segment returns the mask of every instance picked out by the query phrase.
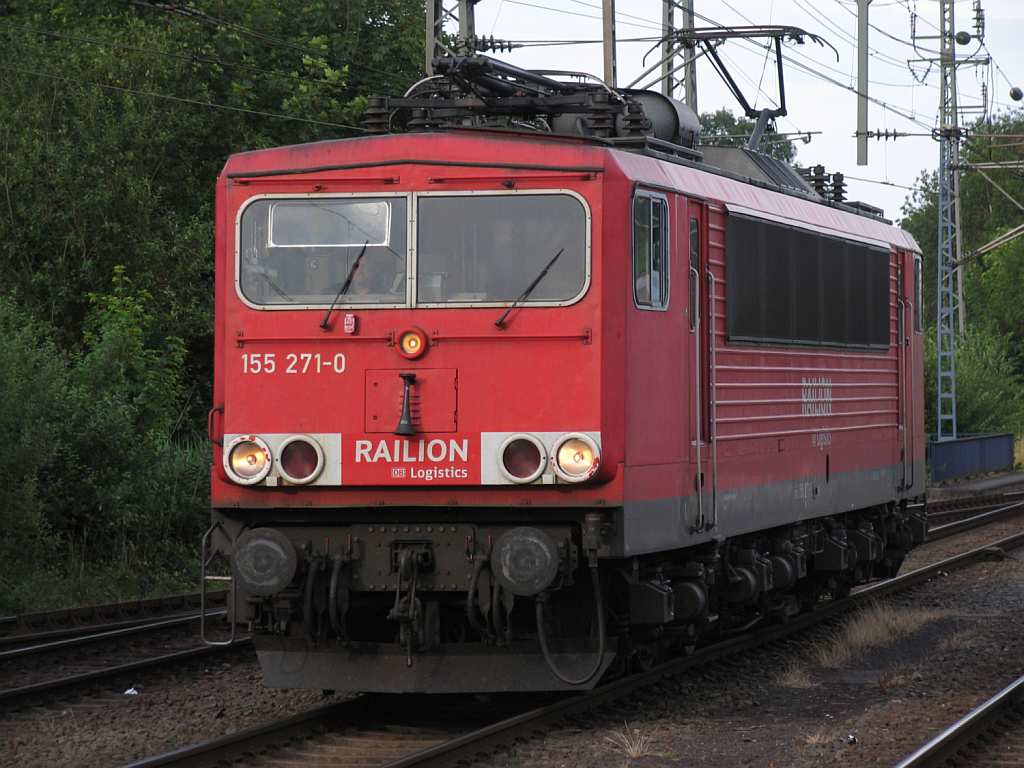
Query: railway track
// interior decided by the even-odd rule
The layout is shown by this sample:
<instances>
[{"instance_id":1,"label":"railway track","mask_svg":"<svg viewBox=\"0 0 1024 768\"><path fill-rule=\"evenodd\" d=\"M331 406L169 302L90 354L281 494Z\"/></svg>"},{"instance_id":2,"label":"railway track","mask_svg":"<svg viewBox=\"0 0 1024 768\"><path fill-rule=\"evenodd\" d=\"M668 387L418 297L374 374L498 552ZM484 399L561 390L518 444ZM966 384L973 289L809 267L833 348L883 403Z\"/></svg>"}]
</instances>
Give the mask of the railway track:
<instances>
[{"instance_id":1,"label":"railway track","mask_svg":"<svg viewBox=\"0 0 1024 768\"><path fill-rule=\"evenodd\" d=\"M973 709L898 764L895 768L922 768L968 766L975 768L1001 768L1024 765L1024 677L1020 677L994 696Z\"/></svg>"},{"instance_id":2,"label":"railway track","mask_svg":"<svg viewBox=\"0 0 1024 768\"><path fill-rule=\"evenodd\" d=\"M100 625L97 631L34 642L52 636L52 631L8 637L12 646L0 651L0 709L10 710L47 703L64 697L81 695L83 688L104 687L117 678L143 670L166 667L244 647L250 641L243 639L231 646L215 647L200 645L195 628L200 616L198 610L144 623L134 622L126 627L117 622ZM225 616L223 607L206 612L208 619Z\"/></svg>"},{"instance_id":3,"label":"railway track","mask_svg":"<svg viewBox=\"0 0 1024 768\"><path fill-rule=\"evenodd\" d=\"M946 509L935 512L929 511L928 516L929 525L928 540L933 541L988 524L999 519L1024 512L1024 494L1003 494L995 500L984 504L971 504L965 507L954 509ZM953 516L959 518L948 522L948 518Z\"/></svg>"},{"instance_id":4,"label":"railway track","mask_svg":"<svg viewBox=\"0 0 1024 768\"><path fill-rule=\"evenodd\" d=\"M171 618L197 612L200 607L200 594L196 592L147 599L109 603L0 617L0 649L13 646L39 643L82 635L122 629L149 623L162 618ZM226 603L226 591L212 591L207 594L207 602L210 607L224 607Z\"/></svg>"},{"instance_id":5,"label":"railway track","mask_svg":"<svg viewBox=\"0 0 1024 768\"><path fill-rule=\"evenodd\" d=\"M530 705L517 708L513 699L503 698L491 708L489 720L477 728L470 725L484 707L472 701L469 710L437 706L444 700L433 696L427 706L415 697L360 696L281 721L130 763L126 768L151 768L169 766L196 768L229 761L236 765L271 767L314 765L323 768L354 766L380 766L386 768L404 768L472 763L523 741L568 718L628 699L672 676L720 663L743 653L785 642L789 637L837 618L874 600L913 588L937 576L1000 555L1008 549L1024 546L1024 533L1019 533L885 581L856 590L849 597L822 605L818 610L798 616L786 624L773 625L699 649L691 655L661 664L650 670L612 681L586 693L531 698ZM494 706L511 707L512 713L503 717Z\"/></svg>"}]
</instances>

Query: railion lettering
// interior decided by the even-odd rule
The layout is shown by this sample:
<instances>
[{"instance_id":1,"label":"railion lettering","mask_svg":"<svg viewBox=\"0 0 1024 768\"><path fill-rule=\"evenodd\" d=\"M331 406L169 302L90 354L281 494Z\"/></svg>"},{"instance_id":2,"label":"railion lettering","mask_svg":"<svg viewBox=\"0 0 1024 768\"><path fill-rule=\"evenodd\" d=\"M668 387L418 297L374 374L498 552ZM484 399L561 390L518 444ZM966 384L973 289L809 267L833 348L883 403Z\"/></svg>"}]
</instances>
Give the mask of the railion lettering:
<instances>
[{"instance_id":1,"label":"railion lettering","mask_svg":"<svg viewBox=\"0 0 1024 768\"><path fill-rule=\"evenodd\" d=\"M372 440L355 440L355 463L417 464L426 463L435 464L445 462L467 462L469 454L469 439L422 439L415 441L400 439L381 439L376 441Z\"/></svg>"}]
</instances>

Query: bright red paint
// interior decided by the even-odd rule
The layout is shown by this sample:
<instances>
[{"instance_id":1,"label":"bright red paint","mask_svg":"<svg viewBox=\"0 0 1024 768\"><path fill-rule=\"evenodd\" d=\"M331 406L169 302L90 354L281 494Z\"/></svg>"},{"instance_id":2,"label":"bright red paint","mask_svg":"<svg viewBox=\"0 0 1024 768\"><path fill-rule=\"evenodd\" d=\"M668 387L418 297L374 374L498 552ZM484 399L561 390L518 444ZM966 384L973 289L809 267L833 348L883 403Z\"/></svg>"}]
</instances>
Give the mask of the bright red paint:
<instances>
[{"instance_id":1,"label":"bright red paint","mask_svg":"<svg viewBox=\"0 0 1024 768\"><path fill-rule=\"evenodd\" d=\"M213 422L217 433L342 433L342 486L293 489L238 486L224 477L219 446L213 449L212 503L215 507L520 506L620 506L627 501L692 495L696 475L694 343L702 343L702 359L707 361L706 323L697 334L689 330L688 232L691 215L702 222L702 271L709 266L718 283L714 302L719 490L821 474L827 452L833 473L899 464L901 410L914 462L924 463L922 336L912 332L903 362L897 345L897 274L902 273L905 297L913 299L913 240L896 227L694 168L575 140L449 131L329 142L239 154L230 159L217 185L215 405L225 409ZM495 328L496 308L337 310L330 331L319 329L324 309L259 311L244 305L235 291L235 222L239 209L251 196L270 193L462 190L504 190L509 183L519 190L560 188L575 191L587 200L592 218L591 282L587 294L572 307L515 309L504 330ZM727 344L724 337L725 223L729 204L888 243L892 254L891 346L885 353ZM480 486L480 432L598 431L602 435L602 470L596 481L578 486ZM391 433L401 405L400 371L415 372L423 381L421 409L424 430L406 450L417 453L419 440L467 441L466 476L441 484L391 477L384 464L356 463L357 440L400 440ZM667 312L637 311L632 301L630 203L636 186L663 191L668 196L672 226L671 298ZM287 352L321 353L322 360L345 354L345 372L298 375L242 374L242 353L275 353L279 364ZM808 417L801 414L802 379L821 376L832 378L833 414ZM424 329L431 347L417 360L405 359L394 344L399 334L412 326ZM356 334L345 333L342 317L355 314ZM700 395L707 420L709 386L705 375ZM832 433L827 451L812 441L822 432ZM260 172L296 169L307 172L263 176ZM710 455L703 451L703 471L710 477ZM792 402L758 403L768 398Z\"/></svg>"}]
</instances>

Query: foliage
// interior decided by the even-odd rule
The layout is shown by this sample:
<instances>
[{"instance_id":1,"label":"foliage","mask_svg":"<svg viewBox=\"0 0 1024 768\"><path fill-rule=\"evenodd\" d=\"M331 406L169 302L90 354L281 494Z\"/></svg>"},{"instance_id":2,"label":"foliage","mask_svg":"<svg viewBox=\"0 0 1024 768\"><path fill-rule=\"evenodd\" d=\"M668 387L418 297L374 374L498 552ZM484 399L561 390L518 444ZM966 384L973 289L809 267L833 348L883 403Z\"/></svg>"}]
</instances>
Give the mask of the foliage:
<instances>
[{"instance_id":1,"label":"foliage","mask_svg":"<svg viewBox=\"0 0 1024 768\"><path fill-rule=\"evenodd\" d=\"M369 92L400 90L419 77L423 6L414 0L313 0L299 4L268 0L234 5L198 0L177 13L166 4L147 8L145 3L18 0L0 20L5 45L0 50L0 258L5 277L4 291L14 292L33 315L54 325L63 348L78 344L90 294L102 290L115 264L122 264L160 305L165 327L186 342L190 374L208 383L211 357L213 188L227 155L241 150L350 136ZM160 95L199 102L170 101Z\"/></svg>"},{"instance_id":2,"label":"foliage","mask_svg":"<svg viewBox=\"0 0 1024 768\"><path fill-rule=\"evenodd\" d=\"M369 93L402 91L422 74L423 3L418 0L334 0L164 3L115 0L10 0L0 10L0 266L0 428L13 472L0 511L0 592L5 610L81 597L80 590L96 590L103 579L143 591L192 567L199 534L207 517L209 450L201 419L211 403L214 185L228 154L251 149L352 136Z\"/></svg>"},{"instance_id":3,"label":"foliage","mask_svg":"<svg viewBox=\"0 0 1024 768\"><path fill-rule=\"evenodd\" d=\"M958 427L961 432L1009 429L1024 433L1019 392L1024 371L1024 305L1019 298L1024 281L1024 240L1018 239L964 265L964 291L968 337L959 341L956 360L958 387L957 395ZM914 235L923 253L924 316L933 325L927 332L931 358L925 362L932 393L927 397L928 423L934 427L934 348L937 271L937 176L933 173L923 173L903 208L902 226ZM961 176L961 211L963 254L968 254L1022 222L1020 210L978 171L967 170ZM968 163L1019 160L1019 148L1011 137L1024 133L1024 112L1019 109L973 125L961 157ZM1016 200L1024 202L1024 176L991 169L985 173Z\"/></svg>"},{"instance_id":4,"label":"foliage","mask_svg":"<svg viewBox=\"0 0 1024 768\"><path fill-rule=\"evenodd\" d=\"M714 112L702 113L700 117L701 131L701 143L723 146L746 146L747 140L754 130L755 122L742 116L737 117L729 109L720 109ZM796 145L787 138L775 136L771 131L765 133L760 149L771 156L788 163L792 163L797 153Z\"/></svg>"},{"instance_id":5,"label":"foliage","mask_svg":"<svg viewBox=\"0 0 1024 768\"><path fill-rule=\"evenodd\" d=\"M134 288L122 269L117 269L111 293L93 297L83 349L63 353L52 340L52 333L6 298L0 298L0 386L6 396L0 401L0 426L10 446L9 495L0 510L0 526L9 534L0 540L0 557L5 564L0 580L5 610L21 607L9 604L24 571L42 571L59 580L70 572L99 565L154 574L190 568L193 544L206 516L209 449L194 439L172 438L184 405L183 346L177 338L148 343L147 338L158 338L155 318L145 306L149 295Z\"/></svg>"},{"instance_id":6,"label":"foliage","mask_svg":"<svg viewBox=\"0 0 1024 768\"><path fill-rule=\"evenodd\" d=\"M1010 323L1007 319L1021 316L1012 288L1018 285L1024 250L1019 239L966 266L965 293L968 323L979 322L999 331L1012 334L1011 342L1019 349L1024 331L1024 323ZM977 171L966 170L961 177L961 212L963 252L968 254L1021 222L1021 211ZM919 178L911 195L904 204L901 226L913 234L924 254L925 317L935 318L938 186L935 172L926 172ZM1002 133L1010 136L1024 132L1024 111L1018 110L994 118L991 123L980 122L972 127L972 136L962 152L962 157L967 163L1019 160L1019 149L1012 140L998 138ZM1024 178L1009 171L984 171L1014 198L1024 204ZM997 286L1005 281L1006 291L1001 291ZM1024 358L1019 359L1024 372Z\"/></svg>"},{"instance_id":7,"label":"foliage","mask_svg":"<svg viewBox=\"0 0 1024 768\"><path fill-rule=\"evenodd\" d=\"M1006 340L981 326L976 326L963 338L958 340L956 355L958 433L1007 432L1024 433L1024 379L1017 370L1007 350ZM926 431L934 433L936 429L934 406L936 398L936 340L934 332L925 335L925 395L928 406L926 416Z\"/></svg>"}]
</instances>

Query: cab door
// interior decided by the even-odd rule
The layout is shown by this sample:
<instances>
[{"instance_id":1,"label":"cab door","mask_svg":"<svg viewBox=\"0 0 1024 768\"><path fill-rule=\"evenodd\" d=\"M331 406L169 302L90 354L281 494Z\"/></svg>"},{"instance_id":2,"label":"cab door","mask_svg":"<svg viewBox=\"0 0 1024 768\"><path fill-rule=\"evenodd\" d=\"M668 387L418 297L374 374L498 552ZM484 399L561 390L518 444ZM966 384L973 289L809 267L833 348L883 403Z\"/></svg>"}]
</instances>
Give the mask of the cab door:
<instances>
[{"instance_id":1,"label":"cab door","mask_svg":"<svg viewBox=\"0 0 1024 768\"><path fill-rule=\"evenodd\" d=\"M689 381L685 390L689 393L689 455L692 472L691 492L696 494L696 508L690 516L693 533L707 530L709 522L711 481L710 422L711 408L709 366L711 351L709 329L713 329L710 319L711 306L710 293L711 285L708 281L707 212L703 203L695 200L686 199L685 231L687 235L687 281L688 293L686 305L689 335L686 346Z\"/></svg>"}]
</instances>

